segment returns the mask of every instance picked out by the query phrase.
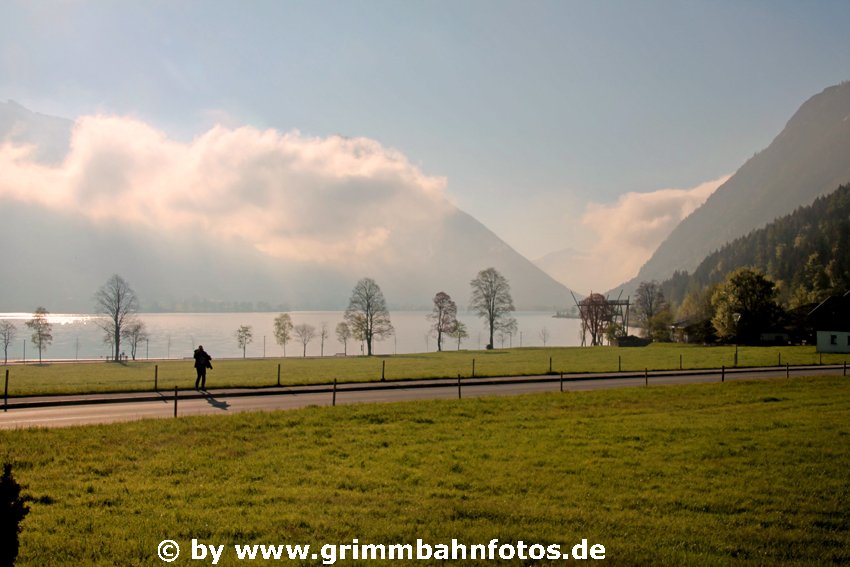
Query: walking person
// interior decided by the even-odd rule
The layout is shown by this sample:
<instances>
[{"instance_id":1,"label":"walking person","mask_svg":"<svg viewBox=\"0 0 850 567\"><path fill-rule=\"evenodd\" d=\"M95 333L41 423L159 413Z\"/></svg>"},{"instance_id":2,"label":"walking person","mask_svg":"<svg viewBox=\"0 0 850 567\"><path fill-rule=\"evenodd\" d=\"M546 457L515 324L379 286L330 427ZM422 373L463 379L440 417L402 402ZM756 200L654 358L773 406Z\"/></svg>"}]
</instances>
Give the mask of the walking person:
<instances>
[{"instance_id":1,"label":"walking person","mask_svg":"<svg viewBox=\"0 0 850 567\"><path fill-rule=\"evenodd\" d=\"M197 372L197 376L194 389L206 391L205 385L206 381L206 369L212 369L211 359L212 358L204 349L201 344L194 352L194 366Z\"/></svg>"}]
</instances>

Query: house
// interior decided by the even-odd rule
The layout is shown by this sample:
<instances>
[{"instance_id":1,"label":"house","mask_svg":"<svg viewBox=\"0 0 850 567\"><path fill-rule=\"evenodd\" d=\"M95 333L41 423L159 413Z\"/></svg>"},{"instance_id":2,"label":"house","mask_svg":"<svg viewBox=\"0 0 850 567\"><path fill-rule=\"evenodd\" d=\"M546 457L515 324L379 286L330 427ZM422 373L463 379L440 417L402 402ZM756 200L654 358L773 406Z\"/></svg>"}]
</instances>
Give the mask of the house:
<instances>
[{"instance_id":1,"label":"house","mask_svg":"<svg viewBox=\"0 0 850 567\"><path fill-rule=\"evenodd\" d=\"M831 353L850 353L850 291L841 296L831 296L816 306L808 315L809 321L816 334L817 351Z\"/></svg>"}]
</instances>

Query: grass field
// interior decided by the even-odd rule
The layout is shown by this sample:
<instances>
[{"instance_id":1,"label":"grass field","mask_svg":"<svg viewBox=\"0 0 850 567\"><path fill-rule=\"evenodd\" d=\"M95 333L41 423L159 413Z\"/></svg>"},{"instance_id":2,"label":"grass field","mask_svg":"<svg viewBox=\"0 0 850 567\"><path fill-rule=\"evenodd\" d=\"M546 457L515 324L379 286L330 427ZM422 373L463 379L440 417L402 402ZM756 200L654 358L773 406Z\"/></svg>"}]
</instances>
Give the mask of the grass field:
<instances>
[{"instance_id":1,"label":"grass field","mask_svg":"<svg viewBox=\"0 0 850 567\"><path fill-rule=\"evenodd\" d=\"M189 560L191 538L228 546L219 565L237 565L232 544L359 543L449 542L453 538L471 544L491 541L571 545L583 539L606 546L606 565L822 565L850 561L850 378L825 377L447 401L348 406L216 417L196 417L66 429L0 432L0 460L12 461L16 478L34 499L23 529L20 565L162 565L155 553L162 539L176 539L184 553L174 565L205 564Z\"/></svg>"},{"instance_id":2,"label":"grass field","mask_svg":"<svg viewBox=\"0 0 850 567\"><path fill-rule=\"evenodd\" d=\"M735 347L710 347L670 344L654 344L645 348L596 347L592 348L532 348L414 354L377 357L345 357L227 360L216 360L208 376L208 388L238 386L257 387L277 385L278 364L281 368L281 383L286 385L320 383L379 380L383 374L387 380L471 376L474 359L476 376L531 375L545 374L551 370L564 373L677 369L681 366L686 369L730 367L734 364ZM153 390L155 373L161 389L190 388L194 383L195 375L191 360L173 361L114 363L66 363L15 365L10 367L9 396L64 393ZM843 363L847 355L818 355L813 347L739 347L738 366L757 366L783 364Z\"/></svg>"}]
</instances>

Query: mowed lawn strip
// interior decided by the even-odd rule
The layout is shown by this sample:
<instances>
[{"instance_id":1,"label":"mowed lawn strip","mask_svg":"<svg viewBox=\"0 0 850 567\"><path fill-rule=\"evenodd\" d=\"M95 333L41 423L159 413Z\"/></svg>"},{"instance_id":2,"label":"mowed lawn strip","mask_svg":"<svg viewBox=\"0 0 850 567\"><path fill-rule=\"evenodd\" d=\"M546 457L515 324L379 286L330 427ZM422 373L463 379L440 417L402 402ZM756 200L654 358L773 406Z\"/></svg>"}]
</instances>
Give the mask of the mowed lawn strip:
<instances>
[{"instance_id":1,"label":"mowed lawn strip","mask_svg":"<svg viewBox=\"0 0 850 567\"><path fill-rule=\"evenodd\" d=\"M418 537L433 543L486 543L490 541L572 545L584 538L604 545L611 565L821 565L850 560L850 378L823 377L496 398L348 406L215 417L196 417L77 428L0 432L0 458L13 462L15 476L34 500L23 526L20 565L46 566L76 564L161 565L155 554L160 540L175 539L184 551L177 564L189 564L191 538L227 547L219 565L237 565L233 544L291 544L414 543Z\"/></svg>"},{"instance_id":2,"label":"mowed lawn strip","mask_svg":"<svg viewBox=\"0 0 850 567\"><path fill-rule=\"evenodd\" d=\"M208 372L207 387L266 387L276 385L279 365L281 385L296 385L339 382L413 379L471 377L474 369L476 377L495 376L523 376L562 372L567 373L660 370L710 368L731 367L734 363L735 346L711 347L670 344L654 344L644 348L595 347L528 348L487 351L455 351L385 356L264 359L235 359L213 360L214 369ZM195 376L192 360L171 360L154 362L18 364L5 367L10 373L9 396L100 392L151 391L155 385L162 390L193 388ZM782 364L842 364L849 356L839 354L819 355L813 346L793 347L739 347L738 366L764 366Z\"/></svg>"}]
</instances>

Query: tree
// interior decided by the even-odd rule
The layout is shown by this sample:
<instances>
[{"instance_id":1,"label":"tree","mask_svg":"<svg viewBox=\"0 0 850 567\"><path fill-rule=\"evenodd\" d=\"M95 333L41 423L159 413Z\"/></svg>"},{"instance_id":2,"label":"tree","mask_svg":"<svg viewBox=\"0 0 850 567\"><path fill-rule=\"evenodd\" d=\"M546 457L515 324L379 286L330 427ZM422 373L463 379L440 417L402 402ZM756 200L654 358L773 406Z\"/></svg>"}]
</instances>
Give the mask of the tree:
<instances>
[{"instance_id":1,"label":"tree","mask_svg":"<svg viewBox=\"0 0 850 567\"><path fill-rule=\"evenodd\" d=\"M653 319L665 310L669 311L669 307L663 293L662 288L658 281L641 282L636 292L635 313L638 325L642 330L643 336L648 337L652 337L653 326L657 327L657 324L653 325Z\"/></svg>"},{"instance_id":2,"label":"tree","mask_svg":"<svg viewBox=\"0 0 850 567\"><path fill-rule=\"evenodd\" d=\"M308 344L316 335L316 331L315 327L309 324L304 323L294 326L294 334L299 339L303 346L303 356L306 357L306 349Z\"/></svg>"},{"instance_id":3,"label":"tree","mask_svg":"<svg viewBox=\"0 0 850 567\"><path fill-rule=\"evenodd\" d=\"M329 334L327 324L327 322L322 322L319 333L320 341L320 356L324 357L324 341L328 338Z\"/></svg>"},{"instance_id":4,"label":"tree","mask_svg":"<svg viewBox=\"0 0 850 567\"><path fill-rule=\"evenodd\" d=\"M775 284L760 271L750 268L739 268L728 275L724 283L719 286L712 297L712 305L715 311L712 322L720 338L740 342L754 343L758 341L760 333L776 323L780 314L775 299L777 293Z\"/></svg>"},{"instance_id":5,"label":"tree","mask_svg":"<svg viewBox=\"0 0 850 567\"><path fill-rule=\"evenodd\" d=\"M460 321L456 321L455 327L449 332L449 336L457 340L457 350L460 350L461 343L463 339L468 338L468 333L466 325Z\"/></svg>"},{"instance_id":6,"label":"tree","mask_svg":"<svg viewBox=\"0 0 850 567\"><path fill-rule=\"evenodd\" d=\"M236 330L235 335L239 348L243 349L243 359L246 358L246 349L247 345L253 341L253 333L251 325L242 325Z\"/></svg>"},{"instance_id":7,"label":"tree","mask_svg":"<svg viewBox=\"0 0 850 567\"><path fill-rule=\"evenodd\" d=\"M147 340L149 336L144 322L138 319L134 319L133 321L126 325L122 331L122 337L130 344L131 356L132 360L136 360L137 349L139 344L143 341Z\"/></svg>"},{"instance_id":8,"label":"tree","mask_svg":"<svg viewBox=\"0 0 850 567\"><path fill-rule=\"evenodd\" d=\"M52 326L47 317L49 313L44 307L38 307L35 311L32 318L26 324L32 331L31 341L38 350L39 354L39 363L42 363L42 352L51 344L53 339L52 334Z\"/></svg>"},{"instance_id":9,"label":"tree","mask_svg":"<svg viewBox=\"0 0 850 567\"><path fill-rule=\"evenodd\" d=\"M17 334L17 328L11 321L0 321L0 343L2 343L4 350L4 365L8 363L8 349L10 345L14 340Z\"/></svg>"},{"instance_id":10,"label":"tree","mask_svg":"<svg viewBox=\"0 0 850 567\"><path fill-rule=\"evenodd\" d=\"M98 319L98 324L106 333L106 342L112 344L114 348L114 361L120 361L120 346L123 328L133 321L138 310L138 301L135 293L129 285L123 278L116 274L110 277L107 281L95 294L96 312L105 316L105 318Z\"/></svg>"},{"instance_id":11,"label":"tree","mask_svg":"<svg viewBox=\"0 0 850 567\"><path fill-rule=\"evenodd\" d=\"M284 358L286 355L286 344L291 339L291 335L293 328L293 324L290 315L287 313L282 313L275 318L274 323L274 332L276 340L283 348Z\"/></svg>"},{"instance_id":12,"label":"tree","mask_svg":"<svg viewBox=\"0 0 850 567\"><path fill-rule=\"evenodd\" d=\"M335 330L338 341L343 344L344 348L344 353L347 357L347 343L352 337L352 333L350 328L346 322L344 321L338 323Z\"/></svg>"},{"instance_id":13,"label":"tree","mask_svg":"<svg viewBox=\"0 0 850 567\"><path fill-rule=\"evenodd\" d=\"M592 293L578 303L580 317L581 319L582 345L584 346L586 342L586 333L589 332L591 337L591 346L601 346L607 330L613 319L613 311L611 306L606 297L598 293Z\"/></svg>"},{"instance_id":14,"label":"tree","mask_svg":"<svg viewBox=\"0 0 850 567\"><path fill-rule=\"evenodd\" d=\"M13 566L16 560L19 550L19 535L21 531L21 523L30 511L26 502L28 498L21 495L22 488L12 475L12 465L4 462L2 475L0 479L0 566Z\"/></svg>"},{"instance_id":15,"label":"tree","mask_svg":"<svg viewBox=\"0 0 850 567\"><path fill-rule=\"evenodd\" d=\"M489 329L489 341L487 348L492 350L494 334L500 327L500 323L507 317L509 313L515 311L510 292L508 280L492 267L480 271L476 277L470 283L472 290L470 302L470 308L480 317L484 319Z\"/></svg>"},{"instance_id":16,"label":"tree","mask_svg":"<svg viewBox=\"0 0 850 567\"><path fill-rule=\"evenodd\" d=\"M540 337L544 347L548 345L547 344L550 338L550 332L547 327L544 326L540 331L539 334Z\"/></svg>"},{"instance_id":17,"label":"tree","mask_svg":"<svg viewBox=\"0 0 850 567\"><path fill-rule=\"evenodd\" d=\"M432 322L432 329L436 336L438 351L442 351L442 335L450 333L457 325L457 308L456 304L447 293L441 291L437 293L433 299L433 308L432 313L427 316Z\"/></svg>"},{"instance_id":18,"label":"tree","mask_svg":"<svg viewBox=\"0 0 850 567\"><path fill-rule=\"evenodd\" d=\"M362 278L354 287L350 301L344 317L350 328L354 337L366 343L368 356L372 356L372 348L373 340L381 340L392 335L394 331L384 296L376 282L370 278Z\"/></svg>"}]
</instances>

